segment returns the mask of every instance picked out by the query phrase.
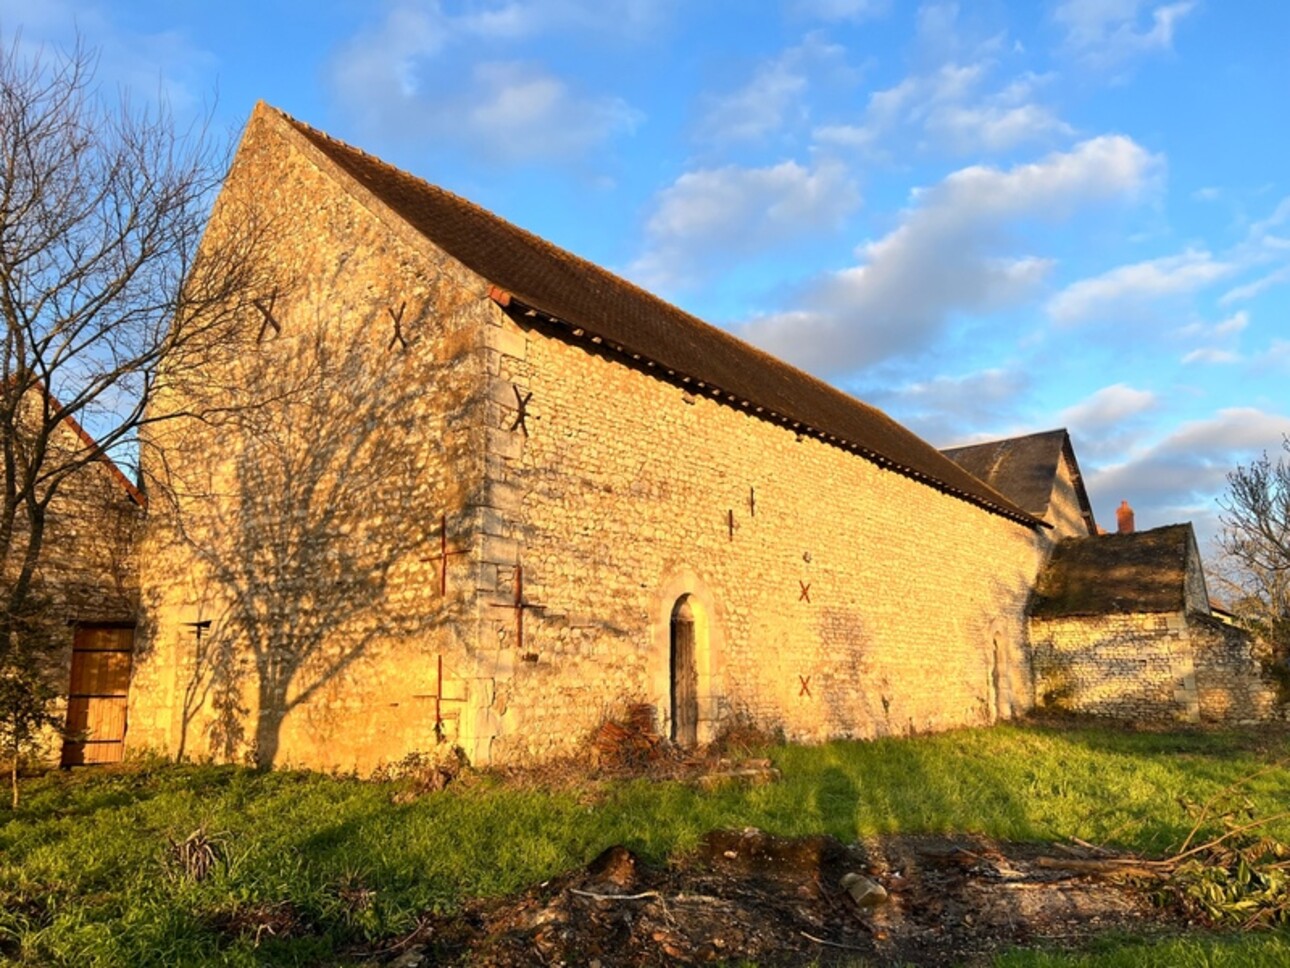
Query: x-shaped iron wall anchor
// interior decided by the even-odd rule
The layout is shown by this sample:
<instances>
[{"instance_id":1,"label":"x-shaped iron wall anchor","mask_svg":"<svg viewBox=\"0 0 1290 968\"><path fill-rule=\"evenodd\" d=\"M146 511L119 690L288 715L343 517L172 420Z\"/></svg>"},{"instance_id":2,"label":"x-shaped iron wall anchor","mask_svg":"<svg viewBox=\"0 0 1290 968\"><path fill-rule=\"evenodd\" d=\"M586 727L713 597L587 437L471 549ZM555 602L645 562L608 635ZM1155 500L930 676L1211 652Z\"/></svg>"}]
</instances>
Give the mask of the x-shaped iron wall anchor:
<instances>
[{"instance_id":1,"label":"x-shaped iron wall anchor","mask_svg":"<svg viewBox=\"0 0 1290 968\"><path fill-rule=\"evenodd\" d=\"M257 345L262 341L268 329L272 328L275 335L281 335L281 328L273 313L276 297L276 293L268 297L266 305L266 300L257 298L252 303L262 316L262 322L256 338Z\"/></svg>"},{"instance_id":2,"label":"x-shaped iron wall anchor","mask_svg":"<svg viewBox=\"0 0 1290 968\"><path fill-rule=\"evenodd\" d=\"M397 312L387 306L387 312L391 318L393 323L393 334L387 346L387 351L393 348L397 342L401 349L406 350L408 343L401 330L401 323L406 307L406 301L400 305Z\"/></svg>"},{"instance_id":3,"label":"x-shaped iron wall anchor","mask_svg":"<svg viewBox=\"0 0 1290 968\"><path fill-rule=\"evenodd\" d=\"M532 390L523 396L518 386L512 384L517 403L517 414L511 426L509 431L521 430L527 439L528 435L527 422L528 415L527 408L533 394Z\"/></svg>"},{"instance_id":4,"label":"x-shaped iron wall anchor","mask_svg":"<svg viewBox=\"0 0 1290 968\"><path fill-rule=\"evenodd\" d=\"M799 674L798 676L800 684L799 697L803 696L812 697L809 686L811 676L803 676Z\"/></svg>"},{"instance_id":5,"label":"x-shaped iron wall anchor","mask_svg":"<svg viewBox=\"0 0 1290 968\"><path fill-rule=\"evenodd\" d=\"M804 601L811 603L810 594L811 583L799 580L800 592L798 601Z\"/></svg>"}]
</instances>

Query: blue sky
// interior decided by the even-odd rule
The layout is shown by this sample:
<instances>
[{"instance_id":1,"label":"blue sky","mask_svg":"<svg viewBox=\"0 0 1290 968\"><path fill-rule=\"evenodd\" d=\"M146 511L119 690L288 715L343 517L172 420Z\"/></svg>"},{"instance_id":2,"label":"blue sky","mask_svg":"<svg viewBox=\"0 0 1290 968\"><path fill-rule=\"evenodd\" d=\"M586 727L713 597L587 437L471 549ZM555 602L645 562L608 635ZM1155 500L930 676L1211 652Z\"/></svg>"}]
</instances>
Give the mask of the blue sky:
<instances>
[{"instance_id":1,"label":"blue sky","mask_svg":"<svg viewBox=\"0 0 1290 968\"><path fill-rule=\"evenodd\" d=\"M859 395L941 447L1064 426L1070 428L1100 523L1111 527L1121 498L1135 505L1139 528L1194 519L1203 540L1212 533L1227 470L1279 445L1290 424L1290 178L1285 163L1290 132L1290 4L1232 0L1068 0L1013 2L561 0L315 0L309 3L88 0L0 0L0 31L22 30L22 46L67 43L76 29L101 52L99 79L149 98L163 93L182 118L214 106L216 125L237 131L258 98L466 197Z\"/></svg>"}]
</instances>

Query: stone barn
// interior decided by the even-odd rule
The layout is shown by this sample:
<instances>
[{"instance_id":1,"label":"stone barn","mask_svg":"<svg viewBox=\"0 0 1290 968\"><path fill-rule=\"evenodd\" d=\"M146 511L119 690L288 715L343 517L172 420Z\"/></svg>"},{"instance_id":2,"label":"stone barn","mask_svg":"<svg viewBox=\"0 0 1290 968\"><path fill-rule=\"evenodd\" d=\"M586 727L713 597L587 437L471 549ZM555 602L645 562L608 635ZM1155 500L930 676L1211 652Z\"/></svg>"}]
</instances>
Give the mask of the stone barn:
<instances>
[{"instance_id":1,"label":"stone barn","mask_svg":"<svg viewBox=\"0 0 1290 968\"><path fill-rule=\"evenodd\" d=\"M1065 431L941 453L880 412L476 206L262 104L255 109L207 231L254 220L277 283L250 306L235 347L205 365L219 419L158 422L142 451L151 511L140 551L140 624L130 696L128 746L172 754L359 771L451 743L477 764L538 760L576 752L602 720L630 708L679 745L706 743L730 723L751 723L798 740L895 735L993 722L1031 709L1036 698L1029 646L1031 592L1058 539L1090 540L1097 527ZM200 412L201 402L163 391L154 414Z\"/></svg>"},{"instance_id":2,"label":"stone barn","mask_svg":"<svg viewBox=\"0 0 1290 968\"><path fill-rule=\"evenodd\" d=\"M252 212L266 223L281 284L246 321L244 351L211 364L211 380L229 397L229 415L216 425L175 420L148 440L146 470L152 508L141 557L142 621L130 702L130 745L181 754L364 770L446 740L482 764L548 757L575 751L604 717L627 705L651 707L657 730L683 744L706 742L734 717L801 739L898 734L995 721L1033 704L1025 644L1028 596L1053 540L1049 525L881 413L526 231L262 104L251 119L209 229ZM158 412L191 402L161 396Z\"/></svg>"},{"instance_id":3,"label":"stone barn","mask_svg":"<svg viewBox=\"0 0 1290 968\"><path fill-rule=\"evenodd\" d=\"M1069 434L1064 428L1019 437L947 449L942 452L966 470L1012 500L1015 504L1050 526L1050 535L1056 539L1098 534L1098 529Z\"/></svg>"}]
</instances>

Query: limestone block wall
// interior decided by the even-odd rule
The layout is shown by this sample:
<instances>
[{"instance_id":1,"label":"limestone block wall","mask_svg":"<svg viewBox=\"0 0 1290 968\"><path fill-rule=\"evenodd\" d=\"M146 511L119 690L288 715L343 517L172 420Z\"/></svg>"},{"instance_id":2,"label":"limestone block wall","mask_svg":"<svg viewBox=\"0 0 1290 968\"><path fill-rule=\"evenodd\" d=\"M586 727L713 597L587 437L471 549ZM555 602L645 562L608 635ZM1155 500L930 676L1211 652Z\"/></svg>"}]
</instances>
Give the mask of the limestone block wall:
<instances>
[{"instance_id":1,"label":"limestone block wall","mask_svg":"<svg viewBox=\"0 0 1290 968\"><path fill-rule=\"evenodd\" d=\"M1174 721L1195 722L1200 717L1194 656L1184 612L1153 614L1119 614L1030 620L1030 633L1037 705L1042 708L1144 722Z\"/></svg>"},{"instance_id":2,"label":"limestone block wall","mask_svg":"<svg viewBox=\"0 0 1290 968\"><path fill-rule=\"evenodd\" d=\"M47 599L59 622L125 622L134 620L138 599L135 541L143 510L130 494L131 486L114 466L102 461L93 461L69 477L60 488L47 513L40 566L37 577L37 593ZM82 450L86 444L76 429L66 424L52 443L66 447L69 452Z\"/></svg>"},{"instance_id":3,"label":"limestone block wall","mask_svg":"<svg viewBox=\"0 0 1290 968\"><path fill-rule=\"evenodd\" d=\"M1278 703L1276 688L1263 671L1259 646L1248 634L1200 613L1179 612L1164 614L1127 614L1073 617L1030 621L1037 700L1040 707L1131 721L1232 723L1263 722L1286 717L1284 707Z\"/></svg>"},{"instance_id":4,"label":"limestone block wall","mask_svg":"<svg viewBox=\"0 0 1290 968\"><path fill-rule=\"evenodd\" d=\"M271 300L249 310L240 347L206 371L210 386L222 389L232 410L212 424L181 420L158 424L144 450L154 498L142 563L144 612L130 701L129 748L155 748L173 755L368 771L380 764L446 742L474 746L476 694L492 695L478 673L473 643L483 472L483 321L493 309L482 281L434 249L359 188L346 182L308 142L279 120L257 114L249 127L210 231L248 206L267 226L265 257L282 284ZM194 401L175 393L156 402L160 412L180 410Z\"/></svg>"},{"instance_id":5,"label":"limestone block wall","mask_svg":"<svg viewBox=\"0 0 1290 968\"><path fill-rule=\"evenodd\" d=\"M653 703L663 731L670 729L670 619L677 602L687 595L695 616L700 740L713 736L724 717L739 713L804 741L840 736L870 737L988 722L1029 706L1032 698L1024 648L1024 607L1048 540L1044 536L853 455L652 375L647 368L516 322L499 310L493 322L503 349L490 358L491 394L487 492L491 513L485 527L479 638L512 647L497 677L492 759L540 757L569 751L584 739L606 710L627 701ZM517 567L523 572L523 646L513 606ZM526 403L528 435L515 430L517 392Z\"/></svg>"},{"instance_id":6,"label":"limestone block wall","mask_svg":"<svg viewBox=\"0 0 1290 968\"><path fill-rule=\"evenodd\" d=\"M1043 519L1053 526L1052 536L1055 541L1065 537L1079 537L1089 535L1089 530L1084 518L1075 483L1074 471L1064 454L1059 459L1048 510Z\"/></svg>"},{"instance_id":7,"label":"limestone block wall","mask_svg":"<svg viewBox=\"0 0 1290 968\"><path fill-rule=\"evenodd\" d=\"M1201 719L1205 722L1222 723L1263 722L1286 718L1286 707L1279 701L1276 686L1263 671L1263 662L1271 657L1248 633L1206 616L1192 615L1189 619L1189 628L1194 650Z\"/></svg>"}]
</instances>

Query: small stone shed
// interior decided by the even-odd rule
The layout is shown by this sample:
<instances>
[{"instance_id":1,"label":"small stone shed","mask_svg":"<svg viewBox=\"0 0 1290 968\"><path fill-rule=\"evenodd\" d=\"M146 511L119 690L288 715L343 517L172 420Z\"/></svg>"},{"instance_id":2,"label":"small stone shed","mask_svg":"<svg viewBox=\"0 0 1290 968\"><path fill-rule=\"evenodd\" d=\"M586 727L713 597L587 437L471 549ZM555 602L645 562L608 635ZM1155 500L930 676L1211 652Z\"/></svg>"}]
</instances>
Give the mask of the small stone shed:
<instances>
[{"instance_id":1,"label":"small stone shed","mask_svg":"<svg viewBox=\"0 0 1290 968\"><path fill-rule=\"evenodd\" d=\"M1178 524L1145 531L1069 538L1058 543L1039 578L1030 610L1030 641L1038 707L1140 722L1221 722L1265 720L1277 715L1276 691L1263 673L1260 649L1248 634L1212 616L1204 575L1191 524Z\"/></svg>"},{"instance_id":2,"label":"small stone shed","mask_svg":"<svg viewBox=\"0 0 1290 968\"><path fill-rule=\"evenodd\" d=\"M123 756L135 624L139 603L135 543L146 504L144 496L108 455L98 454L64 480L47 510L40 562L33 583L34 599L45 609L47 626L64 639L64 647L52 656L51 681L65 683L68 692L64 708L66 740L50 743L50 752L58 754L63 766L119 761ZM99 447L75 419L67 416L50 439L51 464L77 462Z\"/></svg>"}]
</instances>

